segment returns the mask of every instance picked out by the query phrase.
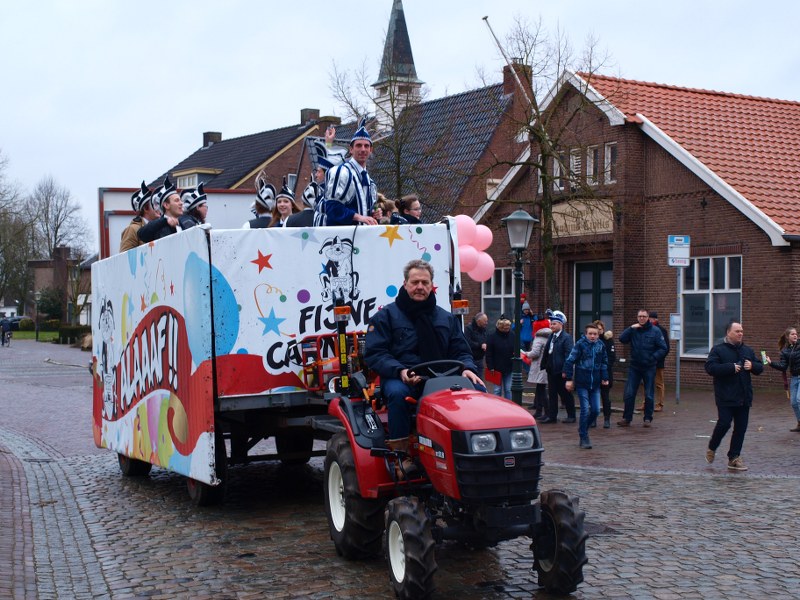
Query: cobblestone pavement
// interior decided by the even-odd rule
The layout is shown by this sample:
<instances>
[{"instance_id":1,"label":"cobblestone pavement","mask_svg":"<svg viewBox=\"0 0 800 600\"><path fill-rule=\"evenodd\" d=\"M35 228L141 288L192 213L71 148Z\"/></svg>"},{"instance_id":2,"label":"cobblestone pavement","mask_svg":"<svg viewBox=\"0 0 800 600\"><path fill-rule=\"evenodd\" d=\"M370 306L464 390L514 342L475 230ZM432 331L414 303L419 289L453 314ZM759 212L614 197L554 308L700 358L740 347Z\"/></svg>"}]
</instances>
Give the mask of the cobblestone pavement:
<instances>
[{"instance_id":1,"label":"cobblestone pavement","mask_svg":"<svg viewBox=\"0 0 800 600\"><path fill-rule=\"evenodd\" d=\"M391 597L385 560L350 562L338 558L328 537L323 505L320 458L299 469L269 463L232 467L226 505L198 510L190 505L182 477L157 469L144 479L122 478L113 453L92 446L88 354L73 349L16 340L13 348L0 350L0 598L386 598ZM790 432L792 412L782 394L757 393L743 455L751 471L728 474L724 461L725 439L714 465L705 464L704 453L715 412L709 391L684 391L680 403L657 415L651 429L642 428L640 419L631 428L591 429L594 450L580 451L575 425L562 424L541 426L546 450L543 489L560 488L579 498L590 533L585 581L573 597L582 599L761 598L797 598L800 585L800 568L794 556L798 547L797 498L800 487L800 434ZM437 598L550 598L535 585L527 539L520 539L477 553L450 542L438 549Z\"/></svg>"}]
</instances>

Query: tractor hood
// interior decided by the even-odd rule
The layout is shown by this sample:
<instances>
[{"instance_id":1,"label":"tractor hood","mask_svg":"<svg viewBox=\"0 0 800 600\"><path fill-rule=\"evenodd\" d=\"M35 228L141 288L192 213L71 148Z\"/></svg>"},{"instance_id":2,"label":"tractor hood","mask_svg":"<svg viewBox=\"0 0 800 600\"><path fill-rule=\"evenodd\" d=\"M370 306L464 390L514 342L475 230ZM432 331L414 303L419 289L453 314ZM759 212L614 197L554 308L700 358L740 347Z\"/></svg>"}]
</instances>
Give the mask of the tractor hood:
<instances>
[{"instance_id":1,"label":"tractor hood","mask_svg":"<svg viewBox=\"0 0 800 600\"><path fill-rule=\"evenodd\" d=\"M527 410L510 401L488 393L471 390L442 390L421 398L417 413L440 423L450 430L463 431L528 427L535 425L535 420Z\"/></svg>"}]
</instances>

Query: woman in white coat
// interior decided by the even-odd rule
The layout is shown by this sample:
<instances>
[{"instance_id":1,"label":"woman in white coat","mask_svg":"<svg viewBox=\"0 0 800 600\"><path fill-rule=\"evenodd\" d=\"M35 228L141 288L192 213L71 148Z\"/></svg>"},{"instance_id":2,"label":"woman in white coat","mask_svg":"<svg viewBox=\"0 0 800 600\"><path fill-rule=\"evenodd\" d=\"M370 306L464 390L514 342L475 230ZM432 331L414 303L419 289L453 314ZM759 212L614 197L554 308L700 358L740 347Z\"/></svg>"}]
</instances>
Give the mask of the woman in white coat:
<instances>
[{"instance_id":1,"label":"woman in white coat","mask_svg":"<svg viewBox=\"0 0 800 600\"><path fill-rule=\"evenodd\" d=\"M545 415L548 398L547 389L547 372L541 369L541 357L548 338L551 333L548 319L534 321L534 337L530 351L525 352L526 356L531 359L531 363L527 381L536 385L535 391L534 408L535 410L534 417L539 418Z\"/></svg>"}]
</instances>

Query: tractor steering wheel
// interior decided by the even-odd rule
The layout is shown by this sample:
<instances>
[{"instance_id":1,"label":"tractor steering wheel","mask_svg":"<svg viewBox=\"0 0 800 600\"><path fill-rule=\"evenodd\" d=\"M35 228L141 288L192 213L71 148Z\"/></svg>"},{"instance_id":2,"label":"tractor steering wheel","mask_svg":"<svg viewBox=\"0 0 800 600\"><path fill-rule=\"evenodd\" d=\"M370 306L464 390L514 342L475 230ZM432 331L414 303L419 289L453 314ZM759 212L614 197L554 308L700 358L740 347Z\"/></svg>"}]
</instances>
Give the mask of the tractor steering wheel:
<instances>
[{"instance_id":1,"label":"tractor steering wheel","mask_svg":"<svg viewBox=\"0 0 800 600\"><path fill-rule=\"evenodd\" d=\"M446 359L447 360L437 360L420 363L408 369L409 373L420 376L424 378L430 378L443 377L453 375L461 375L466 367L462 361Z\"/></svg>"}]
</instances>

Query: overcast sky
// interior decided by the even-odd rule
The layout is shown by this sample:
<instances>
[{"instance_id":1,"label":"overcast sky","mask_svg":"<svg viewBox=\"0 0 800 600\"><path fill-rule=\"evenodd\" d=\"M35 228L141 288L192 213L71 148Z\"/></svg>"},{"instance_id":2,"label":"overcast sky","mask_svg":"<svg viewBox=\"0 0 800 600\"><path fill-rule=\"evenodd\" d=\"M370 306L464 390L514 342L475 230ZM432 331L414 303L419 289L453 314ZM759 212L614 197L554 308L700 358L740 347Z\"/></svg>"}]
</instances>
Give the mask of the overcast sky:
<instances>
[{"instance_id":1,"label":"overcast sky","mask_svg":"<svg viewBox=\"0 0 800 600\"><path fill-rule=\"evenodd\" d=\"M356 0L279 2L271 0L152 0L120 1L94 0L36 1L0 0L0 149L9 162L7 177L29 192L44 175L51 175L79 201L92 230L97 231L98 187L136 187L142 179L151 181L201 146L203 131L220 131L225 139L299 123L300 108L319 108L323 114L343 114L328 89L333 60L342 69L358 68L364 61L376 76L391 8L392 0ZM427 83L430 99L482 86L477 70L487 73L490 82L500 81L503 62L481 17L486 15L501 40L517 15L535 21L540 15L548 29L563 28L577 49L592 34L614 59L607 73L634 79L800 101L800 1L689 0L649 1L643 0L403 0L418 76Z\"/></svg>"}]
</instances>

